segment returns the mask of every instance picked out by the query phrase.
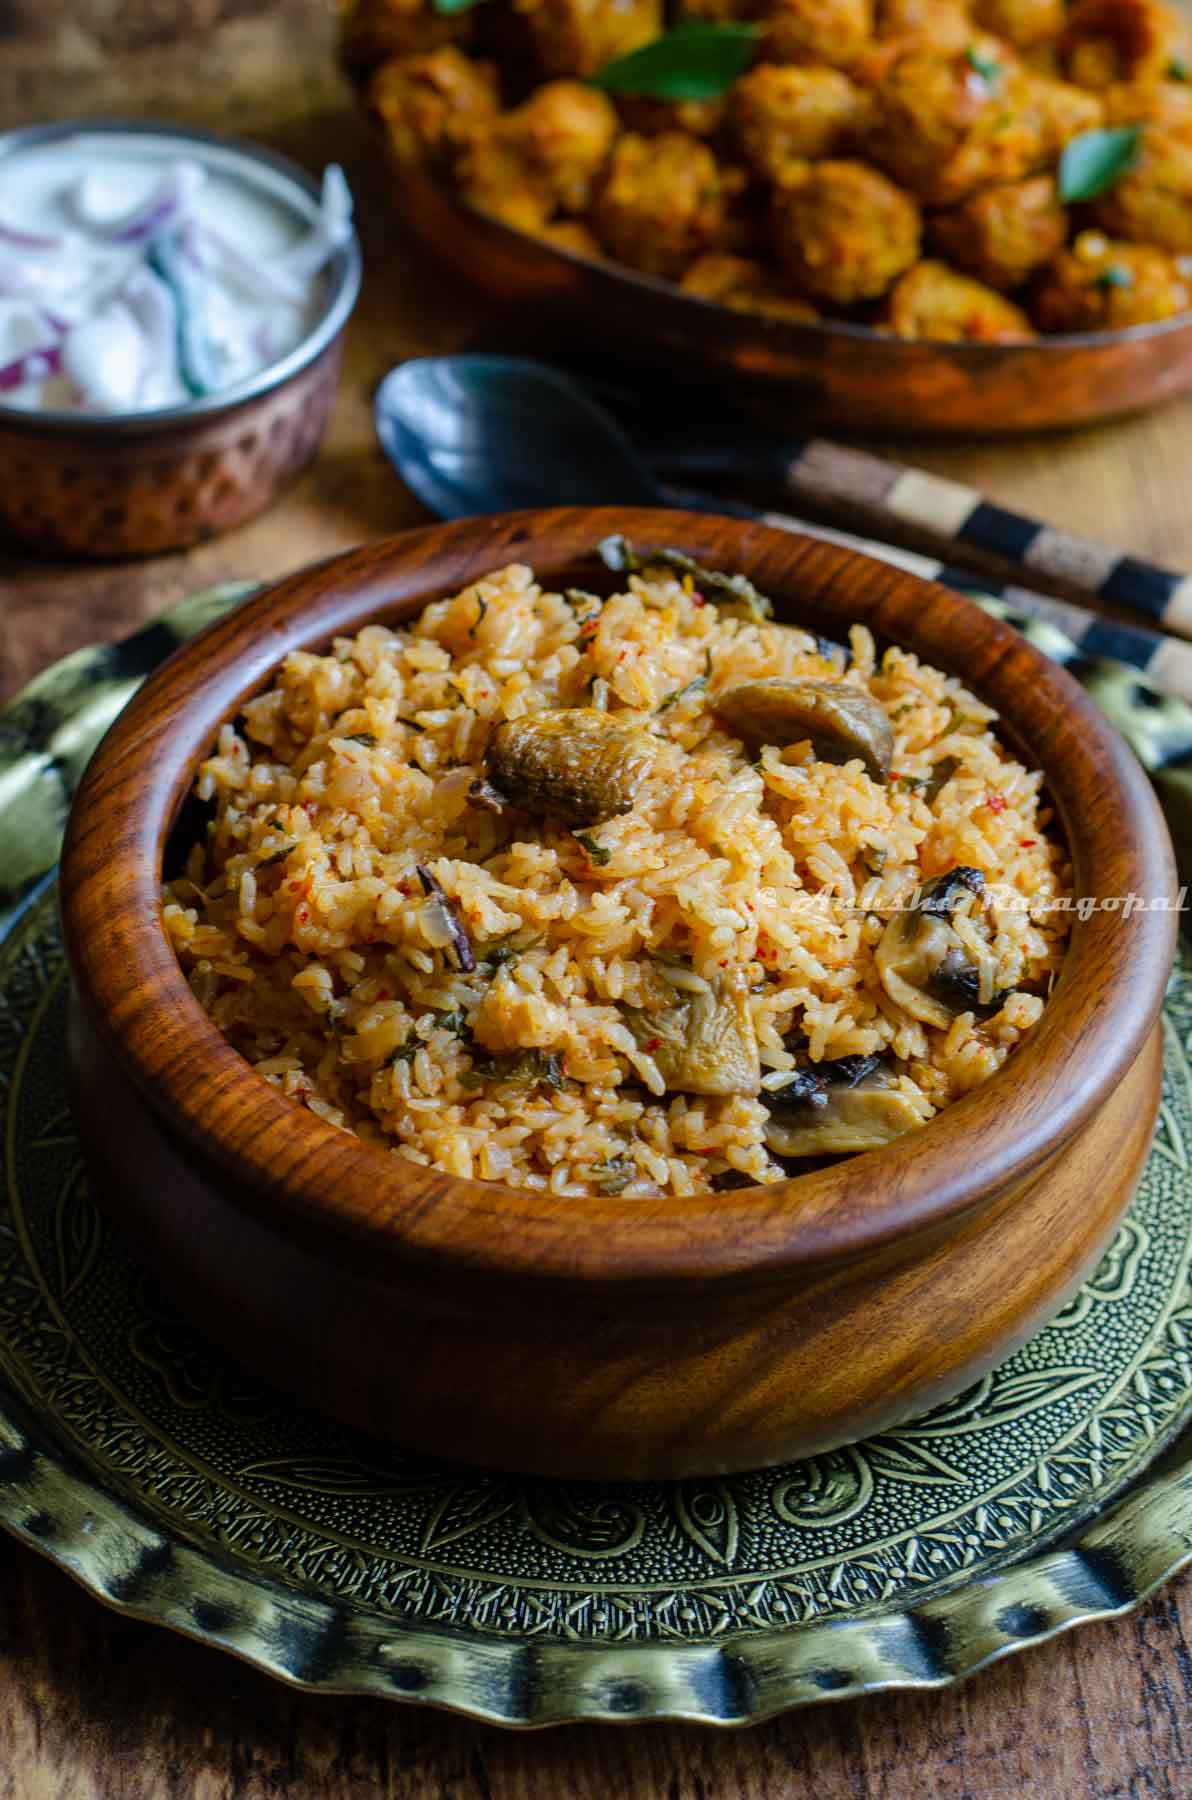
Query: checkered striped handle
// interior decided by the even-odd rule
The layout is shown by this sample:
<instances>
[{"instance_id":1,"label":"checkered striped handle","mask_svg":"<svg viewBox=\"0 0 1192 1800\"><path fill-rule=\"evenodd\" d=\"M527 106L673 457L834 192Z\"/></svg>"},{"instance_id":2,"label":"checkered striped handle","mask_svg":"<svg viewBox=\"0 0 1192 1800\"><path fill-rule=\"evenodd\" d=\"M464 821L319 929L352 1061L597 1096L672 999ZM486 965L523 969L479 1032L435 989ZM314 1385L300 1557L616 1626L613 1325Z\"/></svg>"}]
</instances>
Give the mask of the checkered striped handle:
<instances>
[{"instance_id":1,"label":"checkered striped handle","mask_svg":"<svg viewBox=\"0 0 1192 1800\"><path fill-rule=\"evenodd\" d=\"M1192 639L1192 576L1182 575L992 504L967 485L847 447L814 438L784 451L783 484L802 505L838 516L849 514L864 521L868 531L913 533L937 541L945 564L1007 564L1022 571L1025 585L1069 598L1096 598L1142 615L1166 632Z\"/></svg>"},{"instance_id":2,"label":"checkered striped handle","mask_svg":"<svg viewBox=\"0 0 1192 1800\"><path fill-rule=\"evenodd\" d=\"M1083 659L1110 659L1147 676L1156 689L1173 698L1192 702L1192 644L1154 630L1105 619L1079 606L1014 584L1003 584L977 577L972 571L902 547L859 536L788 514L764 510L702 490L667 482L663 490L670 504L688 509L755 519L772 526L825 539L971 596L999 598L1011 611L1057 629L1067 641L1065 653L1057 659L1068 662L1073 651Z\"/></svg>"}]
</instances>

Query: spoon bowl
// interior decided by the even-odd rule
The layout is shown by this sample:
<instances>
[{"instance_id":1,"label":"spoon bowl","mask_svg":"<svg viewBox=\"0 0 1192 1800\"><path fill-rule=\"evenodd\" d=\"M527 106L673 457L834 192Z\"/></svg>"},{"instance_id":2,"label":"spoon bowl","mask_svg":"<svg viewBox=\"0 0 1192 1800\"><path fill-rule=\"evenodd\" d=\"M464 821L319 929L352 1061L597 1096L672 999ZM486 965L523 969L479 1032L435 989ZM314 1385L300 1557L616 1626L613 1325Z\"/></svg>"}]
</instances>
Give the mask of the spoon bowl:
<instances>
[{"instance_id":1,"label":"spoon bowl","mask_svg":"<svg viewBox=\"0 0 1192 1800\"><path fill-rule=\"evenodd\" d=\"M452 519L554 505L666 505L666 498L617 421L563 374L530 359L515 356L467 354L409 360L395 368L380 384L374 402L375 425L383 448L408 487L438 518Z\"/></svg>"}]
</instances>

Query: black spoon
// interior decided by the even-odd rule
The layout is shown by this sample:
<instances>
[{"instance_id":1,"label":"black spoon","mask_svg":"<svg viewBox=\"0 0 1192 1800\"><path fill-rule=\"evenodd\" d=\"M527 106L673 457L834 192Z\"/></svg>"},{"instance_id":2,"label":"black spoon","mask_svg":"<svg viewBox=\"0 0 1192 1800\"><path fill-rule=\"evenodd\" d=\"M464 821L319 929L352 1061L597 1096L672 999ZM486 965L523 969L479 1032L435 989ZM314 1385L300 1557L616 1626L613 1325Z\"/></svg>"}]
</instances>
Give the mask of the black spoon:
<instances>
[{"instance_id":1,"label":"black spoon","mask_svg":"<svg viewBox=\"0 0 1192 1800\"><path fill-rule=\"evenodd\" d=\"M750 519L827 539L966 592L1001 592L1018 610L1052 621L1095 654L1110 654L1142 670L1163 660L1165 688L1192 699L1192 651L1153 632L1130 626L1107 627L1093 614L1017 587L1000 589L970 573L924 556L666 481L650 467L618 420L568 375L534 359L511 355L473 353L410 360L394 368L379 385L374 404L376 428L383 448L408 488L439 518L457 518L557 505L636 505L670 507ZM1112 645L1097 638L1098 629L1112 629Z\"/></svg>"},{"instance_id":2,"label":"black spoon","mask_svg":"<svg viewBox=\"0 0 1192 1800\"><path fill-rule=\"evenodd\" d=\"M668 499L617 422L562 374L543 364L515 356L465 354L412 360L397 366L382 382L375 397L375 420L380 442L407 486L439 518L456 518L528 508L573 504L668 505Z\"/></svg>"}]
</instances>

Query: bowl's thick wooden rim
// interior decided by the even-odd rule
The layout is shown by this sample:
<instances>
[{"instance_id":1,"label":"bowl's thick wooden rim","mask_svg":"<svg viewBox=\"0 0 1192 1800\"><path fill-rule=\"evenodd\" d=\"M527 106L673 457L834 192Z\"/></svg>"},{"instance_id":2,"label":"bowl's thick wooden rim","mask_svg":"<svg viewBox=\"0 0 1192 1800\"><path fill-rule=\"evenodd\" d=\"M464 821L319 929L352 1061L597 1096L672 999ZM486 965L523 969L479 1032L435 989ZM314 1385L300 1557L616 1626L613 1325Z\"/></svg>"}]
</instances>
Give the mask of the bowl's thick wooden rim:
<instances>
[{"instance_id":1,"label":"bowl's thick wooden rim","mask_svg":"<svg viewBox=\"0 0 1192 1800\"><path fill-rule=\"evenodd\" d=\"M280 1097L230 1047L194 1001L159 920L162 844L196 767L218 728L294 648L316 648L378 616L411 611L510 561L525 561L552 578L614 529L650 546L678 543L718 567L742 570L775 599L780 614L837 635L853 619L960 674L1001 714L1023 752L1045 770L1071 845L1080 894L1172 896L1176 881L1167 832L1145 776L1125 744L1072 680L1009 628L942 588L832 545L745 522L645 509L552 509L419 529L300 570L184 645L147 683L114 724L89 766L72 810L62 864L62 915L76 989L112 1054L179 1140L279 1228L312 1233L328 1256L370 1254L427 1272L575 1281L687 1283L779 1280L793 1265L842 1259L945 1224L1039 1168L1088 1118L1139 1054L1161 1004L1177 930L1175 911L1097 912L1077 923L1063 973L1039 1029L1004 1070L925 1129L889 1147L777 1186L629 1204L617 1198L568 1199L459 1179L378 1152Z\"/></svg>"}]
</instances>

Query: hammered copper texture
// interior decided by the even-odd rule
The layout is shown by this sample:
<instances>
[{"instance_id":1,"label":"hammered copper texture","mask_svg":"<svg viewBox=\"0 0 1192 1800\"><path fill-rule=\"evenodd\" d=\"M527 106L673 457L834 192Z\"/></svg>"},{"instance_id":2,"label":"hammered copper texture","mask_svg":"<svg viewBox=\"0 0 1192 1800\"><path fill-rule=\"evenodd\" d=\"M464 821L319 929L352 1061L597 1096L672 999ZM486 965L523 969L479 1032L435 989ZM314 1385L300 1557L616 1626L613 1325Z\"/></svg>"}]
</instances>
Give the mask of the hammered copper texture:
<instances>
[{"instance_id":1,"label":"hammered copper texture","mask_svg":"<svg viewBox=\"0 0 1192 1800\"><path fill-rule=\"evenodd\" d=\"M216 416L164 425L161 430L100 436L91 422L78 428L50 428L33 417L27 424L10 411L0 426L0 523L19 540L40 550L107 558L148 555L184 548L228 530L257 515L312 460L330 415L343 356L338 339L315 361L272 390Z\"/></svg>"}]
</instances>

